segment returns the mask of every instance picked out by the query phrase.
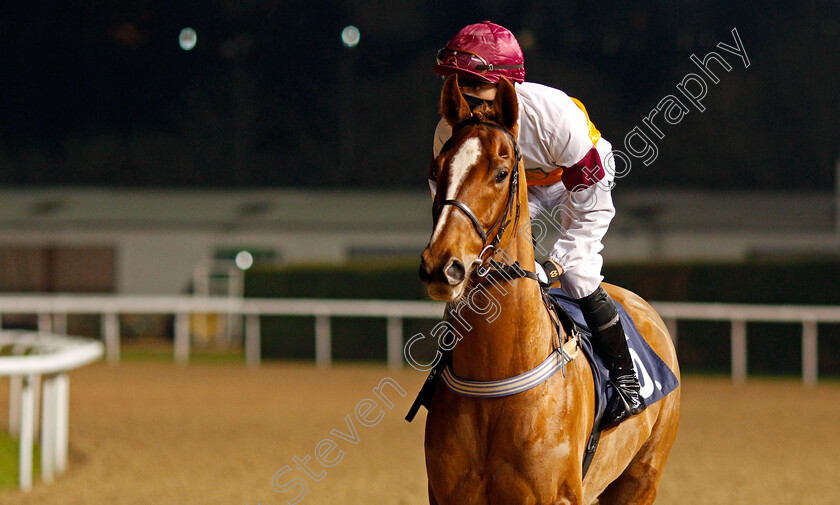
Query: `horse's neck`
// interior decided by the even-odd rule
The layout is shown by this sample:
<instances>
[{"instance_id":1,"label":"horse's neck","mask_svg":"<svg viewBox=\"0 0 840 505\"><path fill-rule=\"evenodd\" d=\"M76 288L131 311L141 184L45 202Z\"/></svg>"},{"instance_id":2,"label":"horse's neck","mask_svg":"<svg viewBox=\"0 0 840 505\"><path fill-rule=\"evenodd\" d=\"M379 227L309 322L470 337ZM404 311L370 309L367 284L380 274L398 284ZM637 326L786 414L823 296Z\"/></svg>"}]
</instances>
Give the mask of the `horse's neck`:
<instances>
[{"instance_id":1,"label":"horse's neck","mask_svg":"<svg viewBox=\"0 0 840 505\"><path fill-rule=\"evenodd\" d=\"M496 277L492 280L478 282L473 289L464 295L465 300L451 309L456 313L450 315L450 320L462 338L453 349L452 363L454 374L465 379L483 381L504 379L526 372L541 363L551 352L553 344L553 328L536 282L530 279L524 278L509 281ZM525 235L513 234L508 246L504 248L505 260L516 261L527 271L534 268L533 246Z\"/></svg>"}]
</instances>

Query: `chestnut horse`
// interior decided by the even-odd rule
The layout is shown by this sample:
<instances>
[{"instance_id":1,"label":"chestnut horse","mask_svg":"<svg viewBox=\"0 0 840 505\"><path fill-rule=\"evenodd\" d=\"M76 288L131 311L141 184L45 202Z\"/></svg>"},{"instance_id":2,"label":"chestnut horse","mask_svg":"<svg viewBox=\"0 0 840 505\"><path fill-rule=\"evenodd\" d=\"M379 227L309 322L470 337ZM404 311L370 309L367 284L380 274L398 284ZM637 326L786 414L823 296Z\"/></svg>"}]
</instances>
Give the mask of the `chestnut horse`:
<instances>
[{"instance_id":1,"label":"chestnut horse","mask_svg":"<svg viewBox=\"0 0 840 505\"><path fill-rule=\"evenodd\" d=\"M637 415L602 433L598 449L586 475L582 478L582 459L595 416L592 372L583 355L569 362L564 371L523 392L499 398L476 398L456 394L440 382L436 386L426 421L425 450L430 503L442 505L492 504L615 504L652 504L663 467L676 435L679 416L679 388ZM529 218L524 170L517 145L518 103L513 85L502 78L494 102L472 111L459 90L455 75L444 83L440 113L453 128L453 135L431 167L437 177L433 234L421 258L421 277L431 298L452 303L482 284L491 292L491 276L482 277L478 268L495 254L489 243L506 253L505 260L530 268L534 263L534 247L528 235L519 232ZM528 277L503 285L507 294L500 299L501 311L491 320L477 311L461 310L458 318L448 317L455 330L463 337L451 351L451 371L456 377L473 381L496 381L523 374L543 362L567 336L557 333L537 283ZM680 377L675 351L663 321L643 299L620 287L603 285L613 298L624 306L653 350Z\"/></svg>"}]
</instances>

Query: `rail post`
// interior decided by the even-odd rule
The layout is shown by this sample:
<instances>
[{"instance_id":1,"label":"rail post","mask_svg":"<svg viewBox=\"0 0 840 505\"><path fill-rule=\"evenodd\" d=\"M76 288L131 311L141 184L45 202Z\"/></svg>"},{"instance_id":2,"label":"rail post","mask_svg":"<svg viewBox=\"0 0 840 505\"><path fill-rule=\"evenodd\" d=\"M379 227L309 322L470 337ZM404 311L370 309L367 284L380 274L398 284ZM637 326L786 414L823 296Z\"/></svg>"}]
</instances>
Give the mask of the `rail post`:
<instances>
[{"instance_id":1,"label":"rail post","mask_svg":"<svg viewBox=\"0 0 840 505\"><path fill-rule=\"evenodd\" d=\"M38 312L37 323L38 331L42 333L53 333L53 319L51 313L47 312Z\"/></svg>"},{"instance_id":2,"label":"rail post","mask_svg":"<svg viewBox=\"0 0 840 505\"><path fill-rule=\"evenodd\" d=\"M68 328L68 316L67 312L57 312L53 314L53 332L59 334L68 334L67 326Z\"/></svg>"},{"instance_id":3,"label":"rail post","mask_svg":"<svg viewBox=\"0 0 840 505\"><path fill-rule=\"evenodd\" d=\"M252 366L256 366L260 364L261 360L261 353L260 316L257 314L248 314L245 318L245 360L247 365Z\"/></svg>"},{"instance_id":4,"label":"rail post","mask_svg":"<svg viewBox=\"0 0 840 505\"><path fill-rule=\"evenodd\" d=\"M747 343L746 320L742 319L733 319L731 323L731 349L732 371L732 378L735 383L741 384L746 381L747 373Z\"/></svg>"},{"instance_id":5,"label":"rail post","mask_svg":"<svg viewBox=\"0 0 840 505\"><path fill-rule=\"evenodd\" d=\"M331 363L331 327L330 316L327 314L317 314L315 320L315 343L316 365L321 368L329 367Z\"/></svg>"},{"instance_id":6,"label":"rail post","mask_svg":"<svg viewBox=\"0 0 840 505\"><path fill-rule=\"evenodd\" d=\"M174 359L177 364L183 365L187 363L189 359L190 348L190 314L186 312L177 312L175 318L174 353Z\"/></svg>"},{"instance_id":7,"label":"rail post","mask_svg":"<svg viewBox=\"0 0 840 505\"><path fill-rule=\"evenodd\" d=\"M21 489L25 491L31 490L33 477L33 445L34 441L35 399L34 394L35 384L35 376L31 375L26 375L23 379L20 399L21 417L19 455L19 484Z\"/></svg>"},{"instance_id":8,"label":"rail post","mask_svg":"<svg viewBox=\"0 0 840 505\"><path fill-rule=\"evenodd\" d=\"M55 470L58 475L62 474L66 469L68 456L69 440L69 376L65 371L56 375L55 379L56 397L55 456Z\"/></svg>"},{"instance_id":9,"label":"rail post","mask_svg":"<svg viewBox=\"0 0 840 505\"><path fill-rule=\"evenodd\" d=\"M120 360L120 327L118 315L114 312L107 312L102 314L101 319L103 338L105 346L107 363L113 365L118 364Z\"/></svg>"},{"instance_id":10,"label":"rail post","mask_svg":"<svg viewBox=\"0 0 840 505\"><path fill-rule=\"evenodd\" d=\"M56 428L57 403L55 375L45 375L42 382L42 391L43 405L41 411L41 476L44 481L48 483L53 481L54 477L56 437L55 438Z\"/></svg>"},{"instance_id":11,"label":"rail post","mask_svg":"<svg viewBox=\"0 0 840 505\"><path fill-rule=\"evenodd\" d=\"M398 369L402 367L403 353L403 329L402 318L398 316L389 316L387 319L387 359L388 367L392 369Z\"/></svg>"},{"instance_id":12,"label":"rail post","mask_svg":"<svg viewBox=\"0 0 840 505\"><path fill-rule=\"evenodd\" d=\"M812 387L816 385L818 380L818 329L816 320L806 320L802 322L802 354L803 382L805 386Z\"/></svg>"},{"instance_id":13,"label":"rail post","mask_svg":"<svg viewBox=\"0 0 840 505\"><path fill-rule=\"evenodd\" d=\"M10 377L9 410L9 415L8 428L10 436L15 439L19 439L20 435L21 417L21 397L24 378L18 375L14 375Z\"/></svg>"}]
</instances>

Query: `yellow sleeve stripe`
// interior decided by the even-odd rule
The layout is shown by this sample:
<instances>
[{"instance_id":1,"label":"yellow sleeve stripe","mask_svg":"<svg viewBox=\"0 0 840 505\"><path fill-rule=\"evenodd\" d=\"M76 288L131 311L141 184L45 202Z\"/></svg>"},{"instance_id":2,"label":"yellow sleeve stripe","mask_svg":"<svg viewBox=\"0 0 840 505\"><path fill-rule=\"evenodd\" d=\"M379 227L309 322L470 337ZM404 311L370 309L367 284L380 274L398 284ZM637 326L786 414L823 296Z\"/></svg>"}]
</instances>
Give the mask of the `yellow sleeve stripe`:
<instances>
[{"instance_id":1,"label":"yellow sleeve stripe","mask_svg":"<svg viewBox=\"0 0 840 505\"><path fill-rule=\"evenodd\" d=\"M583 104L577 99L573 97L570 97L573 102L582 110L586 118L588 124L589 136L592 142L593 146L597 144L597 142L601 137L601 133L597 129L590 119L586 110Z\"/></svg>"}]
</instances>

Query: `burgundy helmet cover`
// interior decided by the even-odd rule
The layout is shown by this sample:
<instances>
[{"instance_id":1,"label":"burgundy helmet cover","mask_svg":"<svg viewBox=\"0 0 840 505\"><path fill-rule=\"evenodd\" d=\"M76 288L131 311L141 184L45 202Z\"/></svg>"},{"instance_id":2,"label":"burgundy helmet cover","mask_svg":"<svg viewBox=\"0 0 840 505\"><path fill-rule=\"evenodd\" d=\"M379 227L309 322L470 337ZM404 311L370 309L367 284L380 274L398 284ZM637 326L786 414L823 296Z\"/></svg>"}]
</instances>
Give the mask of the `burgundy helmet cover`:
<instances>
[{"instance_id":1,"label":"burgundy helmet cover","mask_svg":"<svg viewBox=\"0 0 840 505\"><path fill-rule=\"evenodd\" d=\"M504 27L487 21L467 26L460 30L437 54L437 64L431 68L438 75L445 76L456 74L465 79L494 83L498 83L499 77L503 76L514 82L523 83L525 75L523 53L514 35Z\"/></svg>"}]
</instances>

